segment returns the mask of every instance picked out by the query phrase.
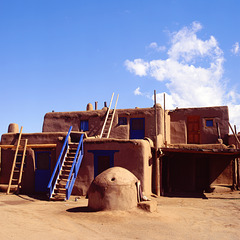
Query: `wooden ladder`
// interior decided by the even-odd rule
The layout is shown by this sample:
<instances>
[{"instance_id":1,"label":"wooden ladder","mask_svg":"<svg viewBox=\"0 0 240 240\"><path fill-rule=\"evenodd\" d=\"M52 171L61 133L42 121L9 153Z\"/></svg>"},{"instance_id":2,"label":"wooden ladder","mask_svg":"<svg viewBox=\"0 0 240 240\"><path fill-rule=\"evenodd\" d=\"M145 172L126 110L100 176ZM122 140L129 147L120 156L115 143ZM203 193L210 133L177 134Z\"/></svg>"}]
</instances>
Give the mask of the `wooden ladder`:
<instances>
[{"instance_id":1,"label":"wooden ladder","mask_svg":"<svg viewBox=\"0 0 240 240\"><path fill-rule=\"evenodd\" d=\"M21 139L23 126L21 128L18 139L15 153L11 171L9 182L7 190L7 194L9 194L11 189L12 184L17 186L17 190L18 192L21 185L22 176L25 159L26 152L28 139ZM20 148L20 144L21 140L24 141L23 150L22 148L22 153L19 152ZM20 157L20 162L19 160Z\"/></svg>"},{"instance_id":2,"label":"wooden ladder","mask_svg":"<svg viewBox=\"0 0 240 240\"><path fill-rule=\"evenodd\" d=\"M111 113L110 110L111 112L111 106L114 94L113 92L111 99L108 110L106 116L103 126L101 131L100 138L109 138L112 126L113 121L115 114L117 104L119 95L118 93L114 109Z\"/></svg>"}]
</instances>

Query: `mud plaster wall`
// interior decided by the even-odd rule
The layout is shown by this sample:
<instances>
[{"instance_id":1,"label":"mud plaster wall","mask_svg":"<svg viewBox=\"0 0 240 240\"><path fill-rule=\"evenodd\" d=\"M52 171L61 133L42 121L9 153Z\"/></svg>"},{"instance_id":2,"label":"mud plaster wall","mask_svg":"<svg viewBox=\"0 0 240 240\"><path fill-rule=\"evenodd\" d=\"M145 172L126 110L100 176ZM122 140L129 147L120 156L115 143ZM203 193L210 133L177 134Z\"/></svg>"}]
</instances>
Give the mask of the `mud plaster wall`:
<instances>
[{"instance_id":1,"label":"mud plaster wall","mask_svg":"<svg viewBox=\"0 0 240 240\"><path fill-rule=\"evenodd\" d=\"M94 154L88 150L119 150L114 155L114 166L117 166L125 168L134 174L141 182L145 194L151 194L151 177L152 179L151 152L149 142L145 140L117 141L117 140L95 141L85 140L84 145L84 156L73 191L73 193L82 195L86 194L89 187L94 178Z\"/></svg>"},{"instance_id":2,"label":"mud plaster wall","mask_svg":"<svg viewBox=\"0 0 240 240\"><path fill-rule=\"evenodd\" d=\"M220 184L225 185L231 185L232 183L232 178L233 174L232 169L232 159L228 157L223 157L219 156L219 157L212 158L209 163L210 167L209 166L210 172L210 182L212 185L216 185Z\"/></svg>"},{"instance_id":3,"label":"mud plaster wall","mask_svg":"<svg viewBox=\"0 0 240 240\"><path fill-rule=\"evenodd\" d=\"M52 173L57 161L57 157L59 156L65 137L67 133L35 133L31 134L23 134L21 139L28 139L28 144L57 144L56 149L44 148L36 148L32 149L27 147L26 158L26 164L24 170L22 181L22 185L21 192L24 193L33 193L35 190L35 152L38 151L38 152L45 151L51 152L51 171ZM9 149L2 149L1 154L1 161L0 184L8 184L10 176L13 161L15 152L15 150ZM9 145L16 144L18 138L18 134L2 134L2 144Z\"/></svg>"},{"instance_id":4,"label":"mud plaster wall","mask_svg":"<svg viewBox=\"0 0 240 240\"><path fill-rule=\"evenodd\" d=\"M64 138L67 134L67 132L59 132L55 133L49 132L51 133L23 133L21 139L28 139L28 144L56 144L57 141L59 137L62 138L60 137ZM16 145L17 143L18 138L19 134L6 133L8 134L3 134L1 138L2 145Z\"/></svg>"},{"instance_id":5,"label":"mud plaster wall","mask_svg":"<svg viewBox=\"0 0 240 240\"><path fill-rule=\"evenodd\" d=\"M34 151L31 149L27 149L26 154L24 170L22 178L22 192L26 193L30 193L34 192L34 160L35 162ZM2 149L1 169L0 178L0 184L8 184L9 182L12 165L14 157L15 151L10 149Z\"/></svg>"},{"instance_id":6,"label":"mud plaster wall","mask_svg":"<svg viewBox=\"0 0 240 240\"><path fill-rule=\"evenodd\" d=\"M195 108L177 109L173 111L169 112L170 119L171 123L171 144L183 143L187 143L187 120L188 116L200 116L200 143L206 143L204 144L213 143L217 143L217 134L216 121L219 125L221 134L221 138L227 143L229 130L228 127L229 116L228 115L228 106L223 106L221 107L217 107ZM209 118L214 120L214 127L206 127L205 121Z\"/></svg>"},{"instance_id":7,"label":"mud plaster wall","mask_svg":"<svg viewBox=\"0 0 240 240\"><path fill-rule=\"evenodd\" d=\"M69 127L73 125L73 131L80 131L80 122L83 120L88 120L89 124L89 131L85 131L89 137L94 136L100 135L107 111L105 110L94 110L90 111L68 112L55 112L47 113L44 118L43 128L43 132L47 132L68 131ZM153 141L155 137L155 108L146 108L142 109L138 108L136 109L117 109L115 115L113 122L110 138L123 139L130 139L130 118L145 118L145 137L150 137ZM157 132L159 136L159 147L163 142L163 110L161 107L157 107L158 121L158 127ZM126 117L127 121L127 125L119 125L118 120L119 117Z\"/></svg>"}]
</instances>

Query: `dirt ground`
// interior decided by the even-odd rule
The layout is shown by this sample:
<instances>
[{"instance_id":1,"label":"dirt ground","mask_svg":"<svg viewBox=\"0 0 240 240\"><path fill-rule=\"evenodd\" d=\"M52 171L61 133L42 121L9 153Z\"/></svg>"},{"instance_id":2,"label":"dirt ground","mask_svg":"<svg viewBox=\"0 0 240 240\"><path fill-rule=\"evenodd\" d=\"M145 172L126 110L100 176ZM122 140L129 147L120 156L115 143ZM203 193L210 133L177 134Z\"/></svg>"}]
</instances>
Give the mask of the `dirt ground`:
<instances>
[{"instance_id":1,"label":"dirt ground","mask_svg":"<svg viewBox=\"0 0 240 240\"><path fill-rule=\"evenodd\" d=\"M157 212L152 213L137 209L129 211L120 211L90 212L87 208L87 199L83 198L76 201L74 196L65 202L52 202L31 197L24 195L7 195L4 193L0 193L0 239L6 240L11 239L29 239L33 240L38 239L52 239L56 240L67 239L128 239L185 239L196 239L240 240L240 191L235 192L208 194L205 199L199 198L160 197L151 199L157 202Z\"/></svg>"}]
</instances>

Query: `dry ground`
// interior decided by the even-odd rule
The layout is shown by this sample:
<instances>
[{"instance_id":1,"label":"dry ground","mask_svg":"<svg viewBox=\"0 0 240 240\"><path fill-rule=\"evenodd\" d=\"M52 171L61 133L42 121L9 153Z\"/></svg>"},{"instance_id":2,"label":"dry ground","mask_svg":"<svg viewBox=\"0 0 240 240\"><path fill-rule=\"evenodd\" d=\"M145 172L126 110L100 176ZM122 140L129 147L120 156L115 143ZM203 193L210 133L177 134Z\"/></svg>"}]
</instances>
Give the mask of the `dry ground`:
<instances>
[{"instance_id":1,"label":"dry ground","mask_svg":"<svg viewBox=\"0 0 240 240\"><path fill-rule=\"evenodd\" d=\"M51 239L57 240L66 239L127 239L166 239L170 240L175 239L192 239L196 240L201 239L236 240L240 240L240 192L231 192L229 193L207 194L208 199L196 198L173 198L161 197L157 198L158 206L157 212L151 213L137 209L130 211L89 212L87 208L87 200L82 198L75 202L75 197L71 197L69 201L65 202L51 202L34 198L24 195L8 195L0 193L0 240L17 239L29 239L33 240L38 239L44 240Z\"/></svg>"}]
</instances>

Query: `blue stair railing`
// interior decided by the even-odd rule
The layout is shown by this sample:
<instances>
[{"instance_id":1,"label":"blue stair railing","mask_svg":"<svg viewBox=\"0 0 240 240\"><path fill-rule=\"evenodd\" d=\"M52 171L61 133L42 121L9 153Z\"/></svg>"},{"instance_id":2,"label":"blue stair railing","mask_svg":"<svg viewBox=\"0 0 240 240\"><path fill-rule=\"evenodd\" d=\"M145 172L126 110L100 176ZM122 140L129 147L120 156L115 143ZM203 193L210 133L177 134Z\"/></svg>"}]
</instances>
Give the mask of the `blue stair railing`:
<instances>
[{"instance_id":1,"label":"blue stair railing","mask_svg":"<svg viewBox=\"0 0 240 240\"><path fill-rule=\"evenodd\" d=\"M72 192L72 191L75 181L76 180L79 169L80 168L83 157L84 152L83 149L83 138L84 134L82 134L79 141L77 149L72 165L67 182L65 187L66 191L66 199L68 200Z\"/></svg>"},{"instance_id":2,"label":"blue stair railing","mask_svg":"<svg viewBox=\"0 0 240 240\"><path fill-rule=\"evenodd\" d=\"M49 199L51 198L56 184L58 179L58 177L60 173L64 160L67 153L69 141L69 137L72 129L72 125L69 129L68 133L66 137L60 154L57 162L50 180L47 189L48 187L48 191Z\"/></svg>"}]
</instances>

